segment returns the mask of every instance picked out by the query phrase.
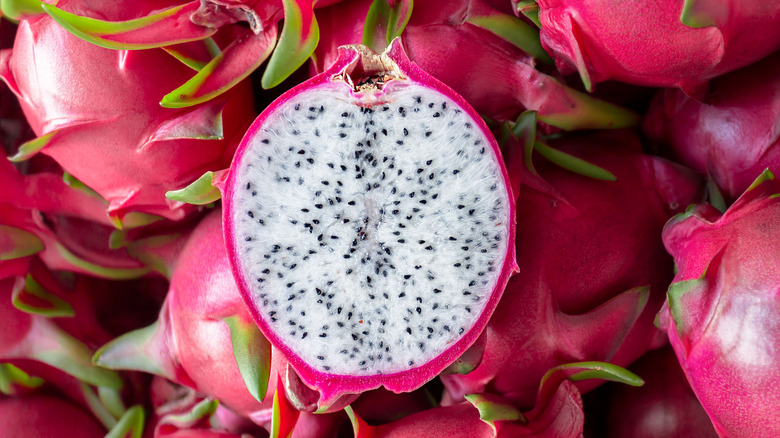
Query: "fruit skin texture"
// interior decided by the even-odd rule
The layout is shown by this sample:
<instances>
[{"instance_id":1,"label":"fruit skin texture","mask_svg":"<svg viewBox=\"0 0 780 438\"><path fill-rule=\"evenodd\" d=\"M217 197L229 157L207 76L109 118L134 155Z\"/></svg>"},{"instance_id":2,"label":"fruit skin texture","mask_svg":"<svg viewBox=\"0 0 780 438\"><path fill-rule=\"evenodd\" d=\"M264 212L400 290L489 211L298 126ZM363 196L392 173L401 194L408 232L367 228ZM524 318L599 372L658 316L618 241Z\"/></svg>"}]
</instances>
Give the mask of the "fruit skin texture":
<instances>
[{"instance_id":1,"label":"fruit skin texture","mask_svg":"<svg viewBox=\"0 0 780 438\"><path fill-rule=\"evenodd\" d=\"M194 207L165 199L165 192L185 186L207 171L225 167L231 158L239 137L253 116L252 99L248 83L243 83L226 97L188 109L176 110L161 108L159 102L162 95L195 72L160 49L125 52L101 48L75 37L46 15L21 20L18 28L14 48L0 52L0 76L18 97L28 121L38 137L52 134L42 151L53 158L68 172L94 190L109 202L107 213L120 221L127 212L142 212L176 220L184 217ZM60 2L60 6L75 12L90 12L82 1ZM167 74L159 75L162 68Z\"/></svg>"},{"instance_id":2,"label":"fruit skin texture","mask_svg":"<svg viewBox=\"0 0 780 438\"><path fill-rule=\"evenodd\" d=\"M703 186L693 173L662 159L642 154L638 138L629 131L613 131L549 142L552 146L609 170L617 177L617 181L601 181L577 175L541 160L534 162L539 176L525 173L517 202L522 211L518 214L517 257L522 271L511 279L495 313L487 326L487 344L482 361L475 370L467 374L442 376L449 398L456 402L472 392L498 393L520 406L531 406L542 375L549 369L563 363L590 360L610 362L622 366L630 363L649 349L663 345L663 336L653 325L653 319L663 302L665 291L672 276L672 264L659 239L663 225L669 217L700 197ZM594 387L589 385L577 384L584 390Z\"/></svg>"},{"instance_id":3,"label":"fruit skin texture","mask_svg":"<svg viewBox=\"0 0 780 438\"><path fill-rule=\"evenodd\" d=\"M260 425L270 417L271 401L275 387L270 384L267 393L257 394L265 401L259 402L248 391L237 364L229 327L224 319L233 316L248 324L253 324L238 291L229 266L222 237L220 212L216 211L203 218L187 239L177 256L168 261L172 275L170 287L157 322L151 326L123 335L101 348L95 358L97 364L114 369L136 369L165 377L179 384L188 386L222 402L240 414L249 416ZM264 339L257 339L260 348L268 345Z\"/></svg>"},{"instance_id":4,"label":"fruit skin texture","mask_svg":"<svg viewBox=\"0 0 780 438\"><path fill-rule=\"evenodd\" d=\"M733 201L747 188L765 168L780 169L780 125L776 122L780 116L780 53L776 53L760 62L713 80L710 84L710 97L706 104L693 99L678 90L669 89L659 91L651 105L643 124L644 131L653 139L666 143L675 159L704 175L710 175L728 201Z\"/></svg>"},{"instance_id":5,"label":"fruit skin texture","mask_svg":"<svg viewBox=\"0 0 780 438\"><path fill-rule=\"evenodd\" d=\"M686 438L690 437L713 438L718 437L707 415L690 387L671 347L666 346L661 349L650 352L631 365L631 369L645 380L645 385L640 388L633 388L623 385L612 385L608 425L608 437L613 438L629 437L640 438Z\"/></svg>"},{"instance_id":6,"label":"fruit skin texture","mask_svg":"<svg viewBox=\"0 0 780 438\"><path fill-rule=\"evenodd\" d=\"M0 272L12 259L24 264L35 253L49 268L108 278L129 278L141 276L148 271L141 263L129 256L124 249L108 249L108 235L114 229L105 215L105 203L93 194L72 187L64 182L62 174L45 171L23 175L2 155L0 159L0 184L4 188L0 195L0 259ZM28 237L14 244L14 236L25 235Z\"/></svg>"},{"instance_id":7,"label":"fruit skin texture","mask_svg":"<svg viewBox=\"0 0 780 438\"><path fill-rule=\"evenodd\" d=\"M63 436L64 431L69 436L77 436L85 438L99 438L105 435L103 428L88 414L72 404L64 400L49 396L30 396L21 398L7 398L0 400L0 428L6 436L14 436L30 438L45 438L57 436Z\"/></svg>"},{"instance_id":8,"label":"fruit skin texture","mask_svg":"<svg viewBox=\"0 0 780 438\"><path fill-rule=\"evenodd\" d=\"M341 409L348 404L352 395L383 386L394 392L407 392L418 388L433 378L463 353L478 337L495 307L510 275L517 270L513 245L508 245L506 258L496 285L487 300L483 312L470 329L446 351L425 364L413 369L386 375L357 376L324 374L296 356L290 348L280 342L272 328L268 327L252 297L246 278L241 271L241 262L237 253L235 240L238 236L233 211L234 195L240 188L235 186L237 179L232 167L223 191L224 233L232 269L242 295L260 329L273 346L282 353L305 385L319 392L318 412L330 412ZM340 49L341 55L328 70L291 89L271 104L255 121L248 131L234 158L234 164L240 162L251 141L261 128L265 119L289 99L323 84L329 84L334 76L345 70L349 72L361 60L361 54L354 49L347 47ZM408 60L398 39L386 51L387 56L396 63L399 71L412 82L438 90L461 107L464 113L470 116L476 126L492 138L487 128L474 110L455 92L428 75ZM514 221L510 221L508 238L513 241L515 226ZM513 213L515 208L513 196L509 193L509 210ZM509 192L509 180L503 165L501 170ZM497 144L492 143L493 152L500 157ZM392 90L392 80L385 86L384 91Z\"/></svg>"},{"instance_id":9,"label":"fruit skin texture","mask_svg":"<svg viewBox=\"0 0 780 438\"><path fill-rule=\"evenodd\" d=\"M698 205L671 220L664 229L663 240L668 251L674 256L679 271L669 291L667 304L659 315L660 326L667 331L672 346L694 392L722 437L775 437L780 435L780 426L776 414L780 404L780 394L776 389L780 383L777 365L780 361L780 264L776 255L780 252L780 239L776 232L780 224L780 197L780 185L768 171L723 214L708 204Z\"/></svg>"},{"instance_id":10,"label":"fruit skin texture","mask_svg":"<svg viewBox=\"0 0 780 438\"><path fill-rule=\"evenodd\" d=\"M632 112L600 101L567 87L555 77L547 74L543 64L511 42L474 23L481 18L497 19L503 22L517 20L512 14L508 1L482 0L455 0L444 2L417 2L408 23L400 37L410 59L427 73L451 87L471 104L480 113L497 120L513 120L524 110L536 110L542 122L563 129L606 129L630 126L638 122L638 116ZM337 46L361 43L368 9L372 2L365 0L350 0L335 7L323 9L318 15L322 34L321 41L315 52L314 67L320 73L337 58ZM379 40L372 49L379 51L384 47Z\"/></svg>"},{"instance_id":11,"label":"fruit skin texture","mask_svg":"<svg viewBox=\"0 0 780 438\"><path fill-rule=\"evenodd\" d=\"M523 412L503 397L492 394L470 394L466 401L453 405L437 407L405 416L397 420L377 426L367 424L356 410L347 409L356 438L421 437L513 437L524 436L546 438L569 438L582 437L584 424L583 405L579 390L572 382L596 378L622 382L634 386L643 384L642 378L606 363L590 362L567 364L549 370L541 381L532 408Z\"/></svg>"},{"instance_id":12,"label":"fruit skin texture","mask_svg":"<svg viewBox=\"0 0 780 438\"><path fill-rule=\"evenodd\" d=\"M603 0L538 0L542 44L555 60L558 67L564 74L578 70L588 89L599 82L612 79L639 85L662 87L678 87L692 94L697 94L696 88L711 78L737 69L763 58L780 48L780 4L758 0L716 0L710 1L682 0L635 0L619 3Z\"/></svg>"}]
</instances>

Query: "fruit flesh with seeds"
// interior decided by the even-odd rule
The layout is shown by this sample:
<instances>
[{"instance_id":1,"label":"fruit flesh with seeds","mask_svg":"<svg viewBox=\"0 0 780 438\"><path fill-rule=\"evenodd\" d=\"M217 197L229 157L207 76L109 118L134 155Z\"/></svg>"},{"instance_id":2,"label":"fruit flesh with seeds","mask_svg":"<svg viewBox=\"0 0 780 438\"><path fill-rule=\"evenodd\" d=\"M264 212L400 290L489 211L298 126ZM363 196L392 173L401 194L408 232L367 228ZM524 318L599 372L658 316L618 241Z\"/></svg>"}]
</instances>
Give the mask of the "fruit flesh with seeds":
<instances>
[{"instance_id":1,"label":"fruit flesh with seeds","mask_svg":"<svg viewBox=\"0 0 780 438\"><path fill-rule=\"evenodd\" d=\"M331 69L292 89L271 105L251 126L235 157L225 189L225 235L232 266L244 298L265 336L284 354L304 382L320 392L320 409L327 409L340 394L355 393L382 386L396 392L416 390L454 360L478 337L516 264L512 245L514 204L497 146L479 117L459 96L409 63L398 40L381 56L361 46L346 47Z\"/></svg>"}]
</instances>

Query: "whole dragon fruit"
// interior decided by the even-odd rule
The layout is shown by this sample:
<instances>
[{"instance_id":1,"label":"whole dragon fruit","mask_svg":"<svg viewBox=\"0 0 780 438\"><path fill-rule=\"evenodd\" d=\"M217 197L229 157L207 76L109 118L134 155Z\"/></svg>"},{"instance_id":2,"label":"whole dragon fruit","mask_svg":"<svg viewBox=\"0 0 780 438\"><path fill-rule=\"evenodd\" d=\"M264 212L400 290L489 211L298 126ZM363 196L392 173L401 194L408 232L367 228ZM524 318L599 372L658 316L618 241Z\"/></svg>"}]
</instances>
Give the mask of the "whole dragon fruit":
<instances>
[{"instance_id":1,"label":"whole dragon fruit","mask_svg":"<svg viewBox=\"0 0 780 438\"><path fill-rule=\"evenodd\" d=\"M659 91L648 112L643 124L644 130L651 138L667 144L674 158L703 174L710 176L727 198L727 202L732 202L768 167L774 169L780 168L780 127L777 122L780 112L780 52L759 62L713 80L710 84L711 96L706 104L695 100L676 90L669 89Z\"/></svg>"},{"instance_id":2,"label":"whole dragon fruit","mask_svg":"<svg viewBox=\"0 0 780 438\"><path fill-rule=\"evenodd\" d=\"M24 264L33 256L39 257L50 268L106 278L119 279L136 278L148 273L149 269L130 256L124 248L113 249L109 247L111 233L114 229L105 215L105 203L91 191L79 189L75 183L68 184L64 174L45 171L23 175L9 162L0 156L0 184L5 188L0 194L0 271L4 264L17 263Z\"/></svg>"},{"instance_id":3,"label":"whole dragon fruit","mask_svg":"<svg viewBox=\"0 0 780 438\"><path fill-rule=\"evenodd\" d=\"M478 337L494 309L510 275L517 269L514 257L514 201L495 139L476 113L459 96L408 61L398 40L384 54L376 54L364 46L343 47L341 57L330 69L285 93L265 110L248 131L234 159L223 195L226 244L236 281L255 320L269 341L284 355L305 386L318 391L317 410L338 410L347 396L383 386L394 392L411 391L425 384L460 356Z\"/></svg>"},{"instance_id":4,"label":"whole dragon fruit","mask_svg":"<svg viewBox=\"0 0 780 438\"><path fill-rule=\"evenodd\" d=\"M216 211L204 218L187 238L171 244L184 246L167 259L149 260L164 268L171 276L170 287L157 322L147 327L127 333L103 346L94 357L94 362L102 367L143 371L165 377L179 384L188 386L221 402L243 415L248 415L261 425L271 417L271 403L267 394L273 395L276 386L267 384L271 373L270 347L255 326L242 301L229 266L222 237L220 212Z\"/></svg>"},{"instance_id":5,"label":"whole dragon fruit","mask_svg":"<svg viewBox=\"0 0 780 438\"><path fill-rule=\"evenodd\" d=\"M90 411L107 429L117 426L120 417L127 413L123 400L134 400L143 393L136 380L92 365L91 359L95 347L107 341L111 337L99 323L89 292L89 281L71 274L51 272L35 258L23 264L16 261L0 263L0 313L4 328L0 337L0 392L12 395L24 394L34 390L44 392L56 388L59 392Z\"/></svg>"},{"instance_id":6,"label":"whole dragon fruit","mask_svg":"<svg viewBox=\"0 0 780 438\"><path fill-rule=\"evenodd\" d=\"M677 216L666 225L663 236L665 246L675 259L678 271L668 293L668 302L659 315L660 326L667 331L671 343L694 392L722 437L775 437L780 435L780 425L775 414L780 406L780 394L776 389L780 382L777 365L780 360L780 298L778 286L780 279L780 265L777 255L780 250L780 239L776 231L780 225L780 185L767 170L724 214L707 204L700 204Z\"/></svg>"},{"instance_id":7,"label":"whole dragon fruit","mask_svg":"<svg viewBox=\"0 0 780 438\"><path fill-rule=\"evenodd\" d=\"M126 11L122 16L95 16L91 9L99 9L103 6L73 9L60 2L56 6L43 4L42 9L75 35L98 46L121 50L135 50L162 48L189 65L197 66L198 72L184 83L164 96L160 102L163 107L180 108L205 102L221 95L240 83L268 59L261 81L262 88L270 88L278 85L305 62L318 43L319 31L314 9L335 3L341 0L192 0L183 3L169 0L161 4L151 3L152 7L138 7L138 2L119 2ZM277 27L282 18L285 22L277 43ZM165 69L159 69L158 73L164 74Z\"/></svg>"},{"instance_id":8,"label":"whole dragon fruit","mask_svg":"<svg viewBox=\"0 0 780 438\"><path fill-rule=\"evenodd\" d=\"M557 78L544 73L545 63L553 63L540 45L538 31L513 15L508 1L484 0L427 1L422 2L398 1L349 0L320 11L318 15L321 26L321 42L314 54L315 68L319 73L328 68L339 56L337 48L342 45L363 43L378 52L384 49L395 34L400 37L411 61L427 73L451 87L480 113L497 120L512 120L525 109L537 111L540 121L564 129L590 129L626 127L638 123L638 117L635 113L592 97L568 87ZM381 4L394 5L387 18L376 11Z\"/></svg>"},{"instance_id":9,"label":"whole dragon fruit","mask_svg":"<svg viewBox=\"0 0 780 438\"><path fill-rule=\"evenodd\" d=\"M564 73L578 71L586 87L592 90L596 83L612 79L639 85L662 87L678 87L692 95L703 95L702 85L712 78L755 62L780 48L780 3L757 0L657 0L650 2L639 0L624 1L619 4L608 0L538 0L538 19L541 24L541 41L546 50L555 58L557 67Z\"/></svg>"},{"instance_id":10,"label":"whole dragon fruit","mask_svg":"<svg viewBox=\"0 0 780 438\"><path fill-rule=\"evenodd\" d=\"M522 407L532 403L539 380L548 369L565 362L590 360L607 361L623 366L630 363L649 349L662 345L663 339L653 325L653 319L663 302L665 291L672 276L672 264L659 239L663 225L673 213L699 198L702 186L693 173L661 159L643 154L637 137L629 131L606 131L601 133L566 138L550 143L558 149L576 155L613 173L617 181L598 180L577 175L543 160L535 160L536 177L530 171L524 177L517 204L524 209L518 215L517 257L522 271L511 279L504 295L486 330L487 342L482 360L476 368L467 374L443 375L442 379L452 401L459 401L468 393L483 392L498 393Z\"/></svg>"},{"instance_id":11,"label":"whole dragon fruit","mask_svg":"<svg viewBox=\"0 0 780 438\"><path fill-rule=\"evenodd\" d=\"M631 365L631 370L641 376L645 382L642 388L637 388L609 383L612 391L609 397L608 428L608 438L632 437L637 438L687 438L691 437L716 438L717 435L707 415L691 389L671 347L666 346L661 349L650 352Z\"/></svg>"},{"instance_id":12,"label":"whole dragon fruit","mask_svg":"<svg viewBox=\"0 0 780 438\"><path fill-rule=\"evenodd\" d=\"M178 385L164 378L155 376L152 381L150 391L150 397L152 412L144 426L148 436L156 438L212 438L240 438L264 436L266 432L246 418L237 414L216 400L208 398L190 388Z\"/></svg>"},{"instance_id":13,"label":"whole dragon fruit","mask_svg":"<svg viewBox=\"0 0 780 438\"><path fill-rule=\"evenodd\" d=\"M582 437L584 418L580 393L572 382L587 379L605 379L635 386L642 385L642 380L631 372L606 363L586 362L561 365L548 371L540 382L532 409L523 412L505 398L491 394L470 394L464 402L454 405L428 409L385 424L370 425L351 408L347 408L353 428L355 438L387 438L428 437L479 438L511 437L566 438Z\"/></svg>"},{"instance_id":14,"label":"whole dragon fruit","mask_svg":"<svg viewBox=\"0 0 780 438\"><path fill-rule=\"evenodd\" d=\"M0 77L18 97L26 116L38 138L24 144L12 159L22 160L40 151L53 158L69 173L108 201L107 213L119 227L128 214L147 213L146 222L158 216L178 220L192 210L192 206L165 199L164 192L190 183L206 171L223 168L229 163L238 140L253 114L251 93L246 82L220 99L186 109L162 109L157 102L181 78L189 77L193 70L162 50L114 51L90 44L72 35L47 15L28 16L20 22L13 49L0 51ZM80 0L59 1L60 6L89 13L120 14L121 5L107 5L94 11L88 9L91 3ZM167 74L159 75L160 68Z\"/></svg>"},{"instance_id":15,"label":"whole dragon fruit","mask_svg":"<svg viewBox=\"0 0 780 438\"><path fill-rule=\"evenodd\" d=\"M100 438L105 436L106 432L93 417L78 407L65 400L50 396L30 396L18 398L6 398L0 399L0 428L6 436L12 436L34 438L47 438L66 434L86 438Z\"/></svg>"}]
</instances>

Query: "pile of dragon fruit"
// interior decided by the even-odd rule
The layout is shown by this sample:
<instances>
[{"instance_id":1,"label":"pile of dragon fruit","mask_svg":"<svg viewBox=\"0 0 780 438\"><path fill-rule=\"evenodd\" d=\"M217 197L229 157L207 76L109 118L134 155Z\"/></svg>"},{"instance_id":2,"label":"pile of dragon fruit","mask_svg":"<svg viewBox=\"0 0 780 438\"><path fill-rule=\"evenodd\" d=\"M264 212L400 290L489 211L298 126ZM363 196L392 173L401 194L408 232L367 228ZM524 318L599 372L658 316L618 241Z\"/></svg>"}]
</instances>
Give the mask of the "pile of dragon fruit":
<instances>
[{"instance_id":1,"label":"pile of dragon fruit","mask_svg":"<svg viewBox=\"0 0 780 438\"><path fill-rule=\"evenodd\" d=\"M780 231L780 131L780 2L753 0L183 0L0 0L0 341L0 428L3 436L143 438L379 437L780 437Z\"/></svg>"}]
</instances>

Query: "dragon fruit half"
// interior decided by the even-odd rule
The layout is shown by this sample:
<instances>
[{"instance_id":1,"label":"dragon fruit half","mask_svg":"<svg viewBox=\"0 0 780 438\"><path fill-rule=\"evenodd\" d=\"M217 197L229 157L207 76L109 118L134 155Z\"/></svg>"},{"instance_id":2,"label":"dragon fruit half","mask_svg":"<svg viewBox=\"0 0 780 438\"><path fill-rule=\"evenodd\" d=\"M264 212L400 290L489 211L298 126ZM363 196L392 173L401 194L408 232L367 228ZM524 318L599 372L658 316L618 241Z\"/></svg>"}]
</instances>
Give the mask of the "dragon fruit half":
<instances>
[{"instance_id":1,"label":"dragon fruit half","mask_svg":"<svg viewBox=\"0 0 780 438\"><path fill-rule=\"evenodd\" d=\"M114 51L90 44L72 35L46 14L27 17L20 22L13 49L0 51L0 77L18 97L26 116L38 138L24 144L12 159L22 160L40 151L56 160L65 170L109 202L108 215L120 224L128 213L144 213L178 220L192 210L191 206L165 199L165 192L191 183L206 171L223 168L229 163L238 139L253 116L252 99L248 84L244 83L226 96L186 109L161 108L158 102L167 90L181 78L190 76L193 70L162 50ZM60 6L81 10L92 5L85 0L60 1ZM99 11L106 14L118 14L122 7L106 6ZM158 75L160 68L165 68L166 75Z\"/></svg>"},{"instance_id":2,"label":"dragon fruit half","mask_svg":"<svg viewBox=\"0 0 780 438\"><path fill-rule=\"evenodd\" d=\"M653 139L667 143L676 159L703 174L710 176L730 202L739 197L766 168L780 169L780 126L777 122L780 112L780 52L753 65L715 79L710 83L711 95L706 104L695 100L676 90L669 89L659 91L648 112L643 124L645 132Z\"/></svg>"},{"instance_id":3,"label":"dragon fruit half","mask_svg":"<svg viewBox=\"0 0 780 438\"><path fill-rule=\"evenodd\" d=\"M668 301L658 317L661 327L667 330L671 343L694 392L722 437L780 437L780 425L776 413L780 405L778 364L780 360L780 263L777 256L780 251L780 238L776 231L780 225L780 185L767 170L724 214L707 204L697 205L670 221L665 227L663 237L666 248L675 258L678 272L668 292Z\"/></svg>"},{"instance_id":4,"label":"dragon fruit half","mask_svg":"<svg viewBox=\"0 0 780 438\"><path fill-rule=\"evenodd\" d=\"M640 85L663 87L678 87L693 95L702 95L701 85L712 78L755 62L780 48L780 3L760 0L657 0L652 2L633 0L617 3L607 0L538 0L542 45L551 53L562 72L578 71L587 88L591 89L596 83L612 79Z\"/></svg>"},{"instance_id":5,"label":"dragon fruit half","mask_svg":"<svg viewBox=\"0 0 780 438\"><path fill-rule=\"evenodd\" d=\"M436 376L475 342L496 305L510 274L517 269L514 257L514 201L495 140L477 114L459 96L408 61L398 39L380 56L364 46L343 47L341 57L329 70L290 90L268 107L249 130L237 152L223 194L226 244L236 280L257 324L272 344L286 357L304 384L318 392L318 410L336 410L347 396L382 386L395 392L414 390Z\"/></svg>"},{"instance_id":6,"label":"dragon fruit half","mask_svg":"<svg viewBox=\"0 0 780 438\"><path fill-rule=\"evenodd\" d=\"M622 366L631 363L648 349L660 346L665 341L653 325L654 316L663 303L664 293L672 277L672 264L660 241L661 230L667 219L686 205L700 199L703 186L693 173L661 159L643 154L637 137L629 131L607 131L586 136L574 136L551 142L557 149L573 154L612 172L618 180L606 181L583 177L541 160L534 161L539 176L524 175L517 203L524 208L518 216L517 258L522 271L512 278L486 331L487 343L481 363L468 374L443 375L442 379L453 401L462 400L465 395L477 392L499 393L519 406L528 406L532 403L539 380L548 369L562 363L587 360L608 361Z\"/></svg>"}]
</instances>

